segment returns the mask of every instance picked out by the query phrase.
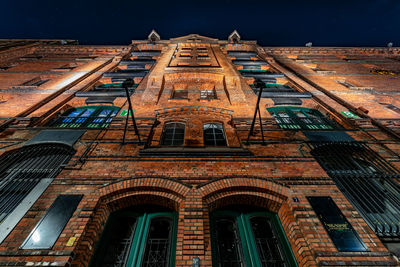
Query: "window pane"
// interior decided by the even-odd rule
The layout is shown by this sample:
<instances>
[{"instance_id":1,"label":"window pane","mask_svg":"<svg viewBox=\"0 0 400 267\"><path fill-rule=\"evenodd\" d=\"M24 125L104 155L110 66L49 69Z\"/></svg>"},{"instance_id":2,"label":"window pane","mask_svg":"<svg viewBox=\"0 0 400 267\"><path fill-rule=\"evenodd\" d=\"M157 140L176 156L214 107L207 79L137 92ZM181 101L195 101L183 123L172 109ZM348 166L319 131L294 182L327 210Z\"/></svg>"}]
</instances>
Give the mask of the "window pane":
<instances>
[{"instance_id":1,"label":"window pane","mask_svg":"<svg viewBox=\"0 0 400 267\"><path fill-rule=\"evenodd\" d=\"M203 127L204 145L217 146L226 146L226 142L225 135L224 133L222 124L218 124L214 123L216 124L204 124Z\"/></svg>"},{"instance_id":2,"label":"window pane","mask_svg":"<svg viewBox=\"0 0 400 267\"><path fill-rule=\"evenodd\" d=\"M94 128L103 127L107 127L112 120L112 119L118 112L120 108L113 106L108 107L96 106L90 106L92 107L78 108L74 108L68 111L63 115L58 118L53 122L52 126L59 127L77 128L81 127Z\"/></svg>"},{"instance_id":3,"label":"window pane","mask_svg":"<svg viewBox=\"0 0 400 267\"><path fill-rule=\"evenodd\" d=\"M168 123L164 126L164 130L162 140L162 145L183 145L184 143L185 124L181 123Z\"/></svg>"},{"instance_id":4,"label":"window pane","mask_svg":"<svg viewBox=\"0 0 400 267\"><path fill-rule=\"evenodd\" d=\"M146 246L142 264L143 267L158 267L169 266L170 256L170 251L172 232L172 218L155 218L151 220L149 230L148 236L146 242Z\"/></svg>"},{"instance_id":5,"label":"window pane","mask_svg":"<svg viewBox=\"0 0 400 267\"><path fill-rule=\"evenodd\" d=\"M258 255L262 266L287 266L282 255L281 249L279 243L279 241L272 227L271 221L266 217L252 217L250 221L255 243L257 248Z\"/></svg>"},{"instance_id":6,"label":"window pane","mask_svg":"<svg viewBox=\"0 0 400 267\"><path fill-rule=\"evenodd\" d=\"M217 266L225 267L240 267L244 266L241 251L241 245L240 241L239 232L234 218L218 218L215 222L214 234L216 237L216 242L215 242L217 253L216 258L218 262Z\"/></svg>"},{"instance_id":7,"label":"window pane","mask_svg":"<svg viewBox=\"0 0 400 267\"><path fill-rule=\"evenodd\" d=\"M103 254L104 258L99 262L100 266L104 267L125 266L131 245L134 232L135 228L136 218L132 217L119 217L117 222L116 220L107 230L110 234L110 238L107 243L105 250Z\"/></svg>"},{"instance_id":8,"label":"window pane","mask_svg":"<svg viewBox=\"0 0 400 267\"><path fill-rule=\"evenodd\" d=\"M52 205L41 220L38 223L34 229L28 237L24 242L22 246L23 249L51 249L71 217L79 203L83 195L59 195Z\"/></svg>"}]
</instances>

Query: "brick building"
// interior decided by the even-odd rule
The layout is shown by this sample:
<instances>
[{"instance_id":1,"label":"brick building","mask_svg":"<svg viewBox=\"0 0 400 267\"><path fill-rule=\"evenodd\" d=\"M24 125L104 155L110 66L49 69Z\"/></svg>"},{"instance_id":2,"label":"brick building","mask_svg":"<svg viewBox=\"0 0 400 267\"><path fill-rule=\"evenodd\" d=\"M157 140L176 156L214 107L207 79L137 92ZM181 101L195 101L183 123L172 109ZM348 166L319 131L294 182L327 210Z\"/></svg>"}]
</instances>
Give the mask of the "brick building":
<instances>
[{"instance_id":1,"label":"brick building","mask_svg":"<svg viewBox=\"0 0 400 267\"><path fill-rule=\"evenodd\" d=\"M400 122L400 50L396 48L261 47L254 41L243 41L235 30L226 41L193 34L163 41L154 30L146 40L134 40L130 45L112 46L83 46L72 40L0 40L0 266L397 266L400 255L400 188L399 184Z\"/></svg>"}]
</instances>

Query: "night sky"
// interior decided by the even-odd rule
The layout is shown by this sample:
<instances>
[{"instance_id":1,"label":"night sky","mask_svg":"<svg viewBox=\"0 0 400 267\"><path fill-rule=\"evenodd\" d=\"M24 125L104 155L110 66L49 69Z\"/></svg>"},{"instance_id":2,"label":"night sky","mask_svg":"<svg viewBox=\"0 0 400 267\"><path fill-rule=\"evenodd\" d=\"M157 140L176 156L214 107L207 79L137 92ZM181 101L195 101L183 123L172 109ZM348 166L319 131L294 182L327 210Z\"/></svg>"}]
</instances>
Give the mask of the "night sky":
<instances>
[{"instance_id":1,"label":"night sky","mask_svg":"<svg viewBox=\"0 0 400 267\"><path fill-rule=\"evenodd\" d=\"M144 0L137 1L107 0L89 1L81 0L12 0L3 0L1 4L0 29L0 38L77 39L80 44L129 44L131 39L145 39L153 28L165 39L193 33L224 39L236 28L244 40L257 40L262 46L301 46L310 41L316 46L386 46L388 42L393 42L394 46L400 46L400 0L318 0L284 0L262 1L246 0L166 1Z\"/></svg>"}]
</instances>

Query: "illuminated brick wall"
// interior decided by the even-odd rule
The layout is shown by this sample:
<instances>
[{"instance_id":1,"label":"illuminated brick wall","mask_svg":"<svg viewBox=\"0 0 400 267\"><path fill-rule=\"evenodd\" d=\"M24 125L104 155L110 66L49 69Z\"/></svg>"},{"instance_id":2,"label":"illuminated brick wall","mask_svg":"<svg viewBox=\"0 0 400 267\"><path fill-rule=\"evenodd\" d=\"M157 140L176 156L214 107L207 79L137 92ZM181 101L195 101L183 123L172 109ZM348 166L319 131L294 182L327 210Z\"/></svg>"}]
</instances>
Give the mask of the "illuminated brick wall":
<instances>
[{"instance_id":1,"label":"illuminated brick wall","mask_svg":"<svg viewBox=\"0 0 400 267\"><path fill-rule=\"evenodd\" d=\"M94 87L111 81L103 75L116 69L121 60L136 59L129 54L133 51L160 51L147 76L136 80L139 84L131 98L136 121L142 142L138 140L130 120L126 136L126 144L122 144L126 117L119 112L108 128L87 129L74 146L76 153L14 229L0 245L0 265L31 266L87 266L110 213L127 207L141 205L159 205L178 212L178 224L175 262L177 266L191 266L194 257L200 257L200 266L212 266L210 224L210 212L225 206L242 204L260 207L277 214L299 266L394 266L398 263L360 214L339 189L310 153L307 138L302 131L292 131L281 129L266 108L276 107L272 98L261 98L260 106L265 144L257 117L254 134L247 140L258 96L250 86L255 79L244 77L242 67L232 63L231 51L252 51L269 65L259 69L284 74L275 81L302 93L309 92L312 97L302 99L301 107L316 110L339 125L341 129L356 140L365 142L384 159L399 169L397 125L400 114L380 102L397 106L400 76L386 73L378 74L371 69L397 71L400 67L398 50L350 48L261 48L253 41L242 41L237 45L226 41L192 35L184 37L150 43L146 39L124 46L87 46L40 43L33 47L12 47L0 52L0 64L11 67L0 70L1 101L0 105L1 153L17 149L43 129L53 129L48 123L70 108L85 106L85 98L73 97L76 92L90 91ZM83 198L53 247L47 250L24 250L19 248L36 224L43 216L59 194L84 194ZM368 248L368 252L339 252L306 198L309 196L330 196ZM184 147L176 148L162 146L163 128L167 122L181 122L185 124ZM223 125L228 146L213 148L205 147L202 127L206 123L219 123ZM185 59L177 59L181 47L204 47L212 54L211 64L199 65L200 59L181 64ZM112 104L123 111L129 108L125 97L117 97ZM50 80L38 86L21 85L37 77ZM200 90L214 90L216 99L201 99ZM1 55L25 48L24 53L2 61ZM187 90L187 97L174 99L174 90ZM341 111L350 111L355 117L346 117Z\"/></svg>"}]
</instances>

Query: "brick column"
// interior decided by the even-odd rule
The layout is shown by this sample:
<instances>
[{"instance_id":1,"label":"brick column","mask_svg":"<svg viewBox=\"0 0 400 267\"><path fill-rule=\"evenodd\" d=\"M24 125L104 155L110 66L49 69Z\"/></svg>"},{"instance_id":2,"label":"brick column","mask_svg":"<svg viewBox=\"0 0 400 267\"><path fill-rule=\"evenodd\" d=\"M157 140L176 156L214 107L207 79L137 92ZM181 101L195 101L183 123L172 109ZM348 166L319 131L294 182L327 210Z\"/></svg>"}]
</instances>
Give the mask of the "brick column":
<instances>
[{"instance_id":1,"label":"brick column","mask_svg":"<svg viewBox=\"0 0 400 267\"><path fill-rule=\"evenodd\" d=\"M199 193L192 189L192 191L187 195L185 203L181 204L179 212L178 232L176 258L176 266L191 266L194 257L200 257L200 266L211 266L211 260L206 261L205 256L204 229L204 217L203 204L201 196Z\"/></svg>"}]
</instances>

